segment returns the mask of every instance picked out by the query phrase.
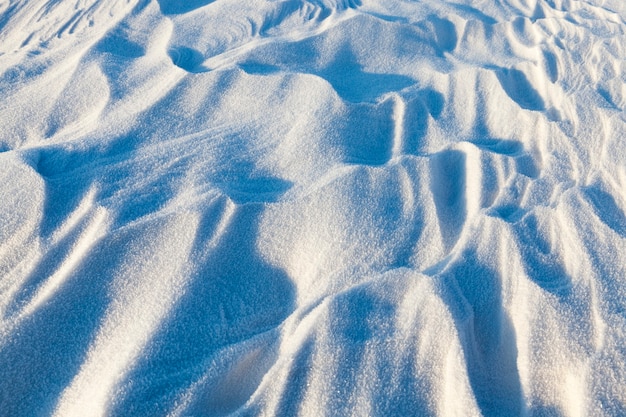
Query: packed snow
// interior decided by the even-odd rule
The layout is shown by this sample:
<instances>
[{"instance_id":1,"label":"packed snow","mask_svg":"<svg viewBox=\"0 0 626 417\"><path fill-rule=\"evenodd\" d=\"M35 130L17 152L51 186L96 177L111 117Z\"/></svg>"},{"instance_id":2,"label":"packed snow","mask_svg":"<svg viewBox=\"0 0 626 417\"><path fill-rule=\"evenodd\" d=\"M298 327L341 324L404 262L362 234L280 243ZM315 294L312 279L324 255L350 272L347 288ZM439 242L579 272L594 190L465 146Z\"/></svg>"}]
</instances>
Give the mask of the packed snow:
<instances>
[{"instance_id":1,"label":"packed snow","mask_svg":"<svg viewBox=\"0 0 626 417\"><path fill-rule=\"evenodd\" d=\"M0 0L0 416L538 416L626 416L626 1L615 0Z\"/></svg>"}]
</instances>

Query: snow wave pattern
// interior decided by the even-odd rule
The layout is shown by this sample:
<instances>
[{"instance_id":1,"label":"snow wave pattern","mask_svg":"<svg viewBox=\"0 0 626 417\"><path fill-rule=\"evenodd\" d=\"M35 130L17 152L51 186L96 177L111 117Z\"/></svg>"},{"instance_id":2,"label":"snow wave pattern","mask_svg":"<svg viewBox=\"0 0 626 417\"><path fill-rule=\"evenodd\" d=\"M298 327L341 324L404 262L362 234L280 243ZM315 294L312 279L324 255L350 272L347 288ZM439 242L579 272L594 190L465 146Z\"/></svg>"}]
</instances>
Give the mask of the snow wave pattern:
<instances>
[{"instance_id":1,"label":"snow wave pattern","mask_svg":"<svg viewBox=\"0 0 626 417\"><path fill-rule=\"evenodd\" d=\"M0 5L0 237L0 415L108 416L415 415L462 416L617 416L626 414L626 167L626 10L620 0L409 1L405 0L270 0L115 1L11 0Z\"/></svg>"}]
</instances>

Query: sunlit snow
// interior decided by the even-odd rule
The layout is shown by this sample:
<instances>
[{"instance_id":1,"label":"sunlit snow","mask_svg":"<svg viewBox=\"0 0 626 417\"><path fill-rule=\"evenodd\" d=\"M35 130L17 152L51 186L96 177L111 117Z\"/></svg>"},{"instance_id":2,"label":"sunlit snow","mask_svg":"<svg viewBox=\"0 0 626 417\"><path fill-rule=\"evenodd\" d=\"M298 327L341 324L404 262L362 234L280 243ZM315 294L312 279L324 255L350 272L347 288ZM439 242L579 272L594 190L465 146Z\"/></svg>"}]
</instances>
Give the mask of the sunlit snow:
<instances>
[{"instance_id":1,"label":"sunlit snow","mask_svg":"<svg viewBox=\"0 0 626 417\"><path fill-rule=\"evenodd\" d=\"M182 416L626 416L626 0L0 0L0 417Z\"/></svg>"}]
</instances>

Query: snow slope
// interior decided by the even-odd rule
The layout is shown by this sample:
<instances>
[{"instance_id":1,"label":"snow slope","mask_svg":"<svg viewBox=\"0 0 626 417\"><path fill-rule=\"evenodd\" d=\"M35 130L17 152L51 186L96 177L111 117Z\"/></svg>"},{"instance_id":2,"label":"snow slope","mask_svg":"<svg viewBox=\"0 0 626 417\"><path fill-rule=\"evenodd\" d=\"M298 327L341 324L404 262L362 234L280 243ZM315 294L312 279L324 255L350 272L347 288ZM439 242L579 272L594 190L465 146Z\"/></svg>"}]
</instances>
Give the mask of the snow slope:
<instances>
[{"instance_id":1,"label":"snow slope","mask_svg":"<svg viewBox=\"0 0 626 417\"><path fill-rule=\"evenodd\" d=\"M613 0L5 0L0 1L0 354L0 416L572 416L626 416L626 1Z\"/></svg>"}]
</instances>

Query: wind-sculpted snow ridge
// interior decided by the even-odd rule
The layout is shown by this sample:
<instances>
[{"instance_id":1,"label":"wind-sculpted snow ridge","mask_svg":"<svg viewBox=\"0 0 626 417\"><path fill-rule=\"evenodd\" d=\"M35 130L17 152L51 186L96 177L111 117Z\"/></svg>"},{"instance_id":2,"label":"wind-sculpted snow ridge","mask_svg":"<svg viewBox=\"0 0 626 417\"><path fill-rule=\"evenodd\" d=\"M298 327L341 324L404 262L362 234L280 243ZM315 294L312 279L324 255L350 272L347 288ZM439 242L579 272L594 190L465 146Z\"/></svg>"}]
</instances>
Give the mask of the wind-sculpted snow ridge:
<instances>
[{"instance_id":1,"label":"wind-sculpted snow ridge","mask_svg":"<svg viewBox=\"0 0 626 417\"><path fill-rule=\"evenodd\" d=\"M110 0L8 0L0 3L0 354L0 416L626 416L626 4L620 0Z\"/></svg>"}]
</instances>

